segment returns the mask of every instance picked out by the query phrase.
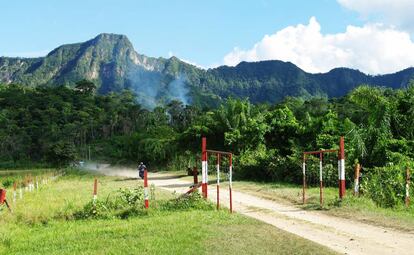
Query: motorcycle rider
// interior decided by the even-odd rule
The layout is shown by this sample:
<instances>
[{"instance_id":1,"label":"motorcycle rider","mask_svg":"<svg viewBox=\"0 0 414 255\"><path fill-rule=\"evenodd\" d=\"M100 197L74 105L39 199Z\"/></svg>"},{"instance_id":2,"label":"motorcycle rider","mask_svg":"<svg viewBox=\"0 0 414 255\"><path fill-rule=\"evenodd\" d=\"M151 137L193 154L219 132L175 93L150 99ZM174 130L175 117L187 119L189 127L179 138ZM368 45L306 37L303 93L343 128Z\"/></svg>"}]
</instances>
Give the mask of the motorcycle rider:
<instances>
[{"instance_id":1,"label":"motorcycle rider","mask_svg":"<svg viewBox=\"0 0 414 255\"><path fill-rule=\"evenodd\" d=\"M146 168L146 167L143 162L140 162L140 164L138 166L139 177L142 179L144 179L144 171Z\"/></svg>"}]
</instances>

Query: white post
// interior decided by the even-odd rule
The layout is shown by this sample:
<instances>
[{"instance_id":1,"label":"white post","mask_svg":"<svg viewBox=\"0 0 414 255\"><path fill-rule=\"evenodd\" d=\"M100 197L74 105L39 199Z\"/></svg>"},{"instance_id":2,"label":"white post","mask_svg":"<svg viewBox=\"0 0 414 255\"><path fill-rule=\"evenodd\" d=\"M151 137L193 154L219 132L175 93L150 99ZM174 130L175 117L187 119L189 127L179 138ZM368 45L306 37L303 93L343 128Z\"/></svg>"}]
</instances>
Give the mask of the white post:
<instances>
[{"instance_id":1,"label":"white post","mask_svg":"<svg viewBox=\"0 0 414 255\"><path fill-rule=\"evenodd\" d=\"M306 158L304 154L303 156L303 163L302 167L303 179L303 184L302 182L303 186L302 195L303 204L305 204L305 197L306 181Z\"/></svg>"},{"instance_id":2,"label":"white post","mask_svg":"<svg viewBox=\"0 0 414 255\"><path fill-rule=\"evenodd\" d=\"M232 214L233 210L232 195L232 172L233 168L232 161L232 154L230 154L229 157L229 191L230 207L230 211Z\"/></svg>"},{"instance_id":3,"label":"white post","mask_svg":"<svg viewBox=\"0 0 414 255\"><path fill-rule=\"evenodd\" d=\"M320 180L320 205L322 208L323 204L323 174L322 176L323 172L323 157L321 152L320 154L320 166L319 170Z\"/></svg>"},{"instance_id":4,"label":"white post","mask_svg":"<svg viewBox=\"0 0 414 255\"><path fill-rule=\"evenodd\" d=\"M341 135L340 140L338 155L338 176L339 182L338 180L339 190L339 198L342 199L345 195L346 188L345 181L345 160L344 141L344 137L342 136Z\"/></svg>"},{"instance_id":5,"label":"white post","mask_svg":"<svg viewBox=\"0 0 414 255\"><path fill-rule=\"evenodd\" d=\"M204 136L202 139L202 193L204 198L207 198L208 180L208 163L207 158L206 139Z\"/></svg>"},{"instance_id":6,"label":"white post","mask_svg":"<svg viewBox=\"0 0 414 255\"><path fill-rule=\"evenodd\" d=\"M219 194L220 186L220 154L217 154L217 163L216 167L217 173L217 192L216 190L217 196L217 209L219 209L220 205L220 198Z\"/></svg>"}]
</instances>

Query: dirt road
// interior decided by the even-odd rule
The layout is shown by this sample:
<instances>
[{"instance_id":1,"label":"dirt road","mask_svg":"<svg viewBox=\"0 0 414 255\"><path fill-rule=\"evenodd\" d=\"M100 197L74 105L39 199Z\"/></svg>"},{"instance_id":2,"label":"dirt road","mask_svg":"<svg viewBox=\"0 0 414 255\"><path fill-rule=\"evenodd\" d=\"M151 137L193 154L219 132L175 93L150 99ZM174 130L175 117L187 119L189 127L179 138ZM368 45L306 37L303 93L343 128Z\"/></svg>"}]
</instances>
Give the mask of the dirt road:
<instances>
[{"instance_id":1,"label":"dirt road","mask_svg":"<svg viewBox=\"0 0 414 255\"><path fill-rule=\"evenodd\" d=\"M323 245L343 254L373 254L377 255L384 254L414 254L414 233L406 233L391 229L370 225L363 223L337 217L330 216L314 211L307 211L291 206L260 198L244 193L233 191L233 208L237 212L262 221L289 232ZM191 183L180 179L180 176L170 176L165 174L149 173L149 182L160 188L170 191L175 191L181 193L187 191ZM106 168L100 170L103 174L130 177L136 177L138 172L127 169L115 169ZM220 190L220 196L224 206L228 204L228 190ZM209 185L209 198L215 201L216 197L215 185Z\"/></svg>"}]
</instances>

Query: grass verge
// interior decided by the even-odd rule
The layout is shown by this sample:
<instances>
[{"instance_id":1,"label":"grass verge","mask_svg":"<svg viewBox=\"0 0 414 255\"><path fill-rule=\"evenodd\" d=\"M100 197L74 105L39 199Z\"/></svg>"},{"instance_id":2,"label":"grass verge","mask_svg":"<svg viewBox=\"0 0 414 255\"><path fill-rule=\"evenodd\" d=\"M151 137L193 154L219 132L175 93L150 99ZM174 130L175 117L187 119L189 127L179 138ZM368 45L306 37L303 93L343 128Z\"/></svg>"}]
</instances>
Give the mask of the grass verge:
<instances>
[{"instance_id":1,"label":"grass verge","mask_svg":"<svg viewBox=\"0 0 414 255\"><path fill-rule=\"evenodd\" d=\"M0 254L196 254L334 254L331 250L258 221L236 214L230 214L226 211L205 210L189 207L174 207L174 195L155 189L151 205L165 203L167 210L150 209L147 214L129 217L125 219L117 218L76 220L73 215L83 208L92 199L93 175L77 172L70 173L32 193L25 193L24 198L16 202L13 206L14 214L4 211L0 212ZM103 199L112 196L115 191L121 188L132 188L143 185L141 181L125 178L99 176L98 198Z\"/></svg>"}]
</instances>

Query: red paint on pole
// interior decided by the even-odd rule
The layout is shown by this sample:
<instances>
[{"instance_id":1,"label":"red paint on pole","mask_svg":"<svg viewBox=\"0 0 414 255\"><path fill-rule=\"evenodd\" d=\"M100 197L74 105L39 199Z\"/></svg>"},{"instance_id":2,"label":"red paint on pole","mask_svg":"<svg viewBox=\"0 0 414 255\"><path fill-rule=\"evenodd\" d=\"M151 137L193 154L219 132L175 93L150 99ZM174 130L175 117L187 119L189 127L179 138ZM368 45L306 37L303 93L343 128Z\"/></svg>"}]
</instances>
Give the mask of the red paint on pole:
<instances>
[{"instance_id":1,"label":"red paint on pole","mask_svg":"<svg viewBox=\"0 0 414 255\"><path fill-rule=\"evenodd\" d=\"M12 212L10 205L9 205L7 200L6 197L6 190L4 189L0 189L0 204L6 204L6 205L10 212Z\"/></svg>"},{"instance_id":2,"label":"red paint on pole","mask_svg":"<svg viewBox=\"0 0 414 255\"><path fill-rule=\"evenodd\" d=\"M97 178L95 178L94 181L94 186L93 195L97 195L97 189L98 183L97 182Z\"/></svg>"},{"instance_id":3,"label":"red paint on pole","mask_svg":"<svg viewBox=\"0 0 414 255\"><path fill-rule=\"evenodd\" d=\"M202 139L202 161L207 161L207 157L206 152L207 151L206 146L207 146L206 142L206 138L204 136Z\"/></svg>"},{"instance_id":4,"label":"red paint on pole","mask_svg":"<svg viewBox=\"0 0 414 255\"><path fill-rule=\"evenodd\" d=\"M3 204L6 200L6 190L4 189L0 189L0 204Z\"/></svg>"},{"instance_id":5,"label":"red paint on pole","mask_svg":"<svg viewBox=\"0 0 414 255\"><path fill-rule=\"evenodd\" d=\"M207 190L208 180L207 182L208 176L208 166L207 155L207 151L206 147L207 147L206 139L204 136L202 139L202 193L204 198L207 198Z\"/></svg>"},{"instance_id":6,"label":"red paint on pole","mask_svg":"<svg viewBox=\"0 0 414 255\"><path fill-rule=\"evenodd\" d=\"M346 191L345 182L345 158L344 141L344 137L342 136L341 135L340 140L338 156L338 163L339 185L339 198L342 199L345 195L345 189Z\"/></svg>"},{"instance_id":7,"label":"red paint on pole","mask_svg":"<svg viewBox=\"0 0 414 255\"><path fill-rule=\"evenodd\" d=\"M147 169L145 167L144 172L144 194L145 204L145 208L149 208L149 200L148 183Z\"/></svg>"}]
</instances>

